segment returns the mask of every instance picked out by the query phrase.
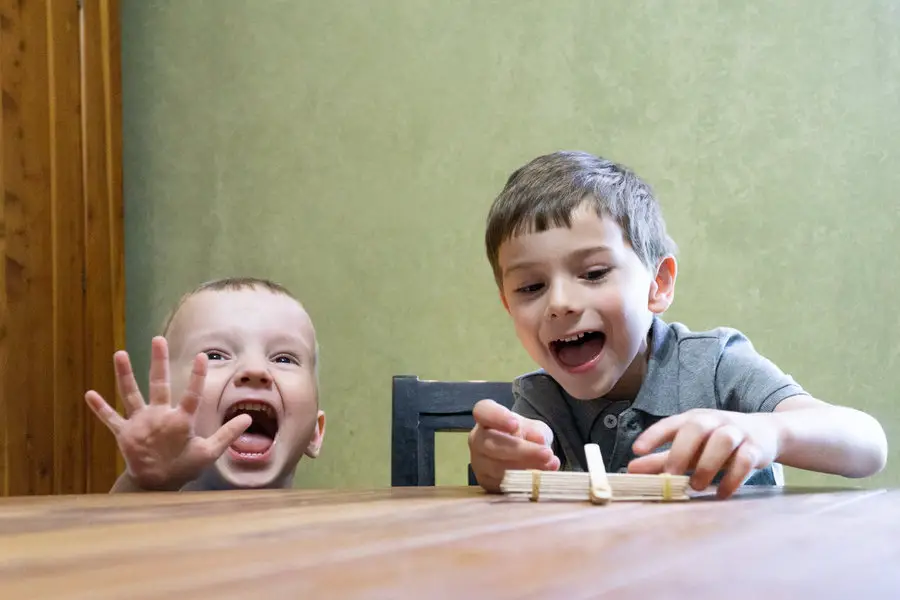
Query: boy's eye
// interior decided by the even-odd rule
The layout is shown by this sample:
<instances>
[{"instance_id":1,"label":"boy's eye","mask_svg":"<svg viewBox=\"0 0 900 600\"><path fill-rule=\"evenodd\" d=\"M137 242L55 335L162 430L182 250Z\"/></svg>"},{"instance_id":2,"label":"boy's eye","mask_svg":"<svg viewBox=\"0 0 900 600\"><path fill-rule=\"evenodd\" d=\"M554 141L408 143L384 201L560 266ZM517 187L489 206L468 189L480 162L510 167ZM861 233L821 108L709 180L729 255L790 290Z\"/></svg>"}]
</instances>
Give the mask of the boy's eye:
<instances>
[{"instance_id":1,"label":"boy's eye","mask_svg":"<svg viewBox=\"0 0 900 600\"><path fill-rule=\"evenodd\" d=\"M520 287L515 290L516 293L525 294L535 293L536 292L543 288L543 284L539 283L527 285Z\"/></svg>"},{"instance_id":2,"label":"boy's eye","mask_svg":"<svg viewBox=\"0 0 900 600\"><path fill-rule=\"evenodd\" d=\"M610 271L610 268L605 268L601 269L594 269L589 271L584 275L584 279L591 281L595 281L603 279Z\"/></svg>"},{"instance_id":3,"label":"boy's eye","mask_svg":"<svg viewBox=\"0 0 900 600\"><path fill-rule=\"evenodd\" d=\"M205 352L209 360L225 360L225 357L223 353L215 350L210 350Z\"/></svg>"},{"instance_id":4,"label":"boy's eye","mask_svg":"<svg viewBox=\"0 0 900 600\"><path fill-rule=\"evenodd\" d=\"M294 356L282 354L275 357L275 362L283 364L290 364L299 365L299 362Z\"/></svg>"}]
</instances>

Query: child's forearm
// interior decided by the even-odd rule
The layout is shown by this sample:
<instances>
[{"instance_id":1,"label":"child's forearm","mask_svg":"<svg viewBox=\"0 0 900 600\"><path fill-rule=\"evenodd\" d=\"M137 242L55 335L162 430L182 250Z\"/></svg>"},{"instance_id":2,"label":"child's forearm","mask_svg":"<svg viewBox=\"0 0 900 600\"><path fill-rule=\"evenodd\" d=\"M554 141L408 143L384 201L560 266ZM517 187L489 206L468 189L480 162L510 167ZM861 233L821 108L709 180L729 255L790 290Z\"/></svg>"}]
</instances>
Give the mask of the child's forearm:
<instances>
[{"instance_id":1,"label":"child's forearm","mask_svg":"<svg viewBox=\"0 0 900 600\"><path fill-rule=\"evenodd\" d=\"M849 408L823 404L806 408L777 410L769 416L776 422L779 441L777 461L787 466L855 478L867 477L877 473L884 468L887 458L887 440L881 425L871 415Z\"/></svg>"}]
</instances>

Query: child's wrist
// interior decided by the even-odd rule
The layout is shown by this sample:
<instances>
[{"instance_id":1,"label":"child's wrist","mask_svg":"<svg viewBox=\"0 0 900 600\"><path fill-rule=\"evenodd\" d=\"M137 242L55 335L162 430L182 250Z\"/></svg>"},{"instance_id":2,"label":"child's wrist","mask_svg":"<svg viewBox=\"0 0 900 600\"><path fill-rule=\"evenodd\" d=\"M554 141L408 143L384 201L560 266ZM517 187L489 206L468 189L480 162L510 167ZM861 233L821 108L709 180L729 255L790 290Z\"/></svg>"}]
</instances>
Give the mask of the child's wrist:
<instances>
[{"instance_id":1,"label":"child's wrist","mask_svg":"<svg viewBox=\"0 0 900 600\"><path fill-rule=\"evenodd\" d=\"M790 454L790 450L794 442L794 432L789 419L785 419L785 414L771 413L766 415L768 423L772 429L775 442L774 462L782 462L783 456Z\"/></svg>"}]
</instances>

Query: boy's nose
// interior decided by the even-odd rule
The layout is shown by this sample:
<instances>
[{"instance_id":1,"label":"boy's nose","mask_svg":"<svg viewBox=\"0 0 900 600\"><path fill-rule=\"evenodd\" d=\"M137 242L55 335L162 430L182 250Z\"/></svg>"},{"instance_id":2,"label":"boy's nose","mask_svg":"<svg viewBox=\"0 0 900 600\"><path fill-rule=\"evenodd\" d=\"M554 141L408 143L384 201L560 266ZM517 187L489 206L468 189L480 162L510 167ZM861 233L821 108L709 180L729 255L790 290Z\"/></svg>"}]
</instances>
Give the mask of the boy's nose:
<instances>
[{"instance_id":1,"label":"boy's nose","mask_svg":"<svg viewBox=\"0 0 900 600\"><path fill-rule=\"evenodd\" d=\"M270 387L272 383L272 379L270 373L264 368L252 366L244 368L236 375L236 384L240 386L265 387Z\"/></svg>"},{"instance_id":2,"label":"boy's nose","mask_svg":"<svg viewBox=\"0 0 900 600\"><path fill-rule=\"evenodd\" d=\"M559 318L571 314L577 313L577 303L574 292L567 283L563 281L559 281L554 283L550 286L546 311L547 318Z\"/></svg>"}]
</instances>

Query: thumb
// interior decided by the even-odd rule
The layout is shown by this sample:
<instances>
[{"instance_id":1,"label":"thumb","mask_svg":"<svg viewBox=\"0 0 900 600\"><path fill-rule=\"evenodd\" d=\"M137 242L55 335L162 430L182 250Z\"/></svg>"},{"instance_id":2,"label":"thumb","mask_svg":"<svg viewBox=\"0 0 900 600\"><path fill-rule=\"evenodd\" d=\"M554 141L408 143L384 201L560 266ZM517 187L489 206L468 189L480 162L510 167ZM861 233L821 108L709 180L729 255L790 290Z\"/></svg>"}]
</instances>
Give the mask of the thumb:
<instances>
[{"instance_id":1,"label":"thumb","mask_svg":"<svg viewBox=\"0 0 900 600\"><path fill-rule=\"evenodd\" d=\"M211 453L216 459L224 453L226 449L244 433L249 428L252 423L252 416L245 414L240 414L235 417L226 423L214 434L206 440L206 444Z\"/></svg>"},{"instance_id":2,"label":"thumb","mask_svg":"<svg viewBox=\"0 0 900 600\"><path fill-rule=\"evenodd\" d=\"M473 417L476 423L483 428L496 430L513 435L521 428L520 417L504 406L491 399L484 399L476 403L473 409Z\"/></svg>"}]
</instances>

